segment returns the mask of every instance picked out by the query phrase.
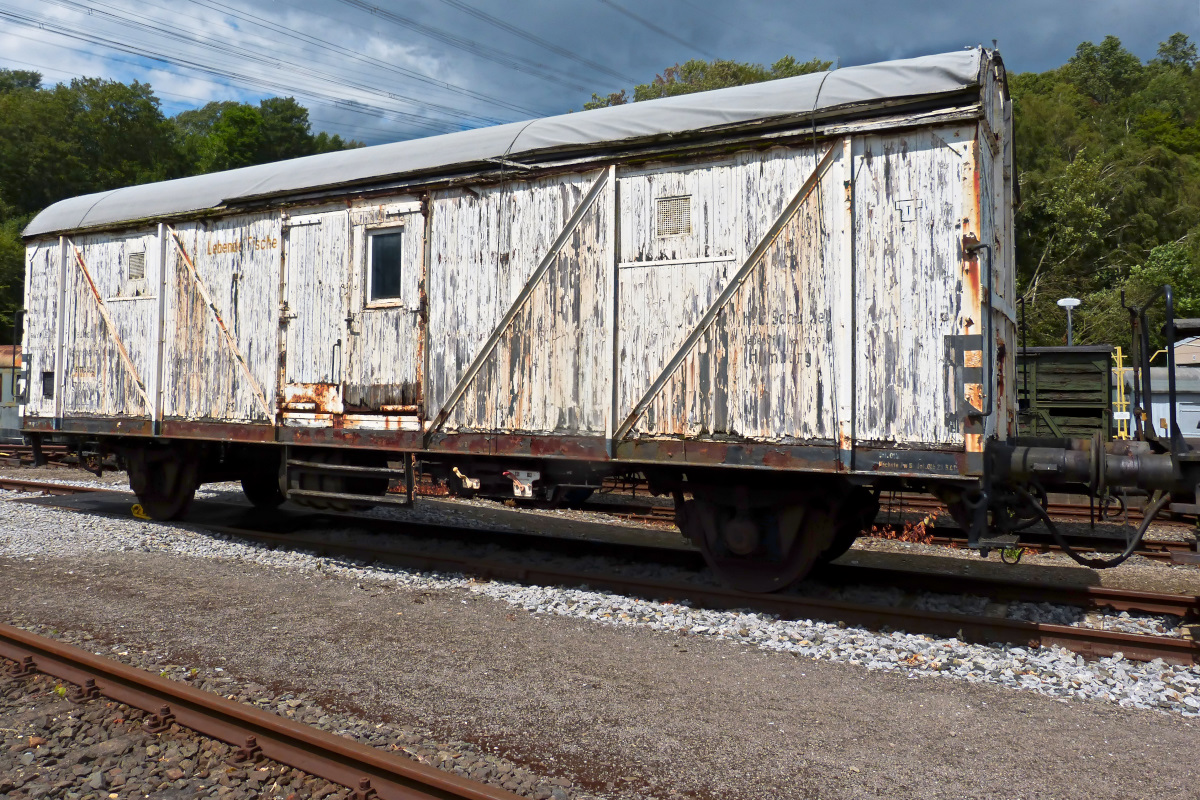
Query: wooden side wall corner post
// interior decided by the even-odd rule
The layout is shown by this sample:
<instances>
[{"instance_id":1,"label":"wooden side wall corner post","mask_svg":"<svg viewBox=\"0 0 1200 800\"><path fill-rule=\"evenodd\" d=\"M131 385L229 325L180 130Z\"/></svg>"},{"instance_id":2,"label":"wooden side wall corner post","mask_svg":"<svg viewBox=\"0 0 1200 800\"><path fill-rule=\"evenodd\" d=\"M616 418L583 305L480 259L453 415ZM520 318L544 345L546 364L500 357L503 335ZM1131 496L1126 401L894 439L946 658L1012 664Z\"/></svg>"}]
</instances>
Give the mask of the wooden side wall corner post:
<instances>
[{"instance_id":1,"label":"wooden side wall corner post","mask_svg":"<svg viewBox=\"0 0 1200 800\"><path fill-rule=\"evenodd\" d=\"M507 311L462 376L427 430L424 445L428 447L432 437L444 424L457 403L465 393L482 366L497 346L505 332L525 305L561 250L612 176L613 168L604 168L601 172L562 229Z\"/></svg>"},{"instance_id":2,"label":"wooden side wall corner post","mask_svg":"<svg viewBox=\"0 0 1200 800\"><path fill-rule=\"evenodd\" d=\"M840 142L834 142L819 161L811 173L743 263L739 269L661 371L630 413L613 434L613 440L620 441L625 439L633 427L705 332L711 327L718 315L749 276L787 224L795 215L806 200L819 185L823 176L840 147Z\"/></svg>"},{"instance_id":3,"label":"wooden side wall corner post","mask_svg":"<svg viewBox=\"0 0 1200 800\"><path fill-rule=\"evenodd\" d=\"M238 347L205 285L201 279L194 264L173 227L168 227L169 231L182 260L186 266L193 284L212 313L223 339L247 380L268 421L275 419L272 411L258 382L254 377Z\"/></svg>"},{"instance_id":4,"label":"wooden side wall corner post","mask_svg":"<svg viewBox=\"0 0 1200 800\"><path fill-rule=\"evenodd\" d=\"M68 242L76 263L87 284L106 329L116 346L120 360L132 379L142 399L143 407L147 415L153 416L153 406L144 383L130 357L124 343L121 339L80 250L72 242Z\"/></svg>"},{"instance_id":5,"label":"wooden side wall corner post","mask_svg":"<svg viewBox=\"0 0 1200 800\"><path fill-rule=\"evenodd\" d=\"M54 390L53 395L53 408L54 428L59 430L63 416L63 397L66 380L65 361L66 334L65 330L66 320L66 294L68 253L66 236L60 236L58 250L56 327L55 332L55 357L52 378ZM44 394L44 379L41 387Z\"/></svg>"}]
</instances>

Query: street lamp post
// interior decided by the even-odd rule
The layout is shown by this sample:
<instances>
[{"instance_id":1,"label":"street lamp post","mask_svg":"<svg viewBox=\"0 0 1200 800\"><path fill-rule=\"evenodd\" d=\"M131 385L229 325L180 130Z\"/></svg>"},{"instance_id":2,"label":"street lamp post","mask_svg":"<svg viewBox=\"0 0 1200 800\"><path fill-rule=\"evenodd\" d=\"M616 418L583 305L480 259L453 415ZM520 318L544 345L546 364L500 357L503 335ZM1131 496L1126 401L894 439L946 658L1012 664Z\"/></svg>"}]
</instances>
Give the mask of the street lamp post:
<instances>
[{"instance_id":1,"label":"street lamp post","mask_svg":"<svg viewBox=\"0 0 1200 800\"><path fill-rule=\"evenodd\" d=\"M1061 299L1057 302L1057 305L1064 308L1067 314L1067 346L1073 346L1073 338L1072 315L1073 309L1081 304L1079 299L1069 297Z\"/></svg>"}]
</instances>

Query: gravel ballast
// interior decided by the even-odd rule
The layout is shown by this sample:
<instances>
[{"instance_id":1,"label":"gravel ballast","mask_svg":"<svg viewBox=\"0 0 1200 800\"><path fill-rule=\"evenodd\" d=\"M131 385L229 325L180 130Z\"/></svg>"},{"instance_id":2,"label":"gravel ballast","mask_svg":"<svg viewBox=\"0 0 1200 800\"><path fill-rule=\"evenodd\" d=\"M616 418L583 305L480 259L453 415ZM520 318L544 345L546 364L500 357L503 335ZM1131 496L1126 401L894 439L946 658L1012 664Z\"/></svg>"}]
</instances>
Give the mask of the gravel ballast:
<instances>
[{"instance_id":1,"label":"gravel ballast","mask_svg":"<svg viewBox=\"0 0 1200 800\"><path fill-rule=\"evenodd\" d=\"M652 603L604 593L520 585L401 570L368 568L302 553L267 550L179 527L92 516L12 503L4 505L0 533L0 557L7 557L9 581L0 590L15 589L36 575L75 593L99 592L119 608L122 594L140 597L147 591L130 589L160 571L164 581L181 579L181 572L220 575L222 581L247 581L264 587L264 596L271 597L266 587L294 583L306 589L348 585L353 593L413 603L451 607L460 626L477 617L501 618L500 629L513 620L561 619L572 635L556 646L566 649L554 659L569 665L580 635L599 637L599 631L609 630L622 641L630 636L666 647L674 660L695 658L698 651L718 660L758 653L766 681L784 681L794 671L832 669L855 698L862 681L885 681L891 691L918 696L946 693L961 699L961 693L983 691L993 705L1046 704L1069 699L1094 701L1054 708L1054 716L1070 715L1140 714L1144 712L1118 710L1116 706L1167 712L1134 717L1138 724L1177 730L1168 720L1173 716L1181 734L1199 710L1200 672L1157 663L1137 664L1118 658L1089 662L1064 651L981 647L956 641L899 633L879 633L815 621L784 621L760 614L707 611L679 603ZM583 780L589 791L616 792L616 796L652 796L648 775L631 781L599 781L592 770L574 763L569 772ZM785 715L795 710L795 687L780 685L780 692L755 697L753 708L776 709ZM554 698L553 706L566 704L576 715L590 710L593 693L585 679L582 697L578 686ZM767 761L750 773L780 776L779 755L762 756L757 734L733 750L744 754L747 747ZM118 624L127 612L98 603L91 616L98 629ZM719 702L709 711L692 717L702 727L725 722ZM805 711L834 731L844 710ZM8 607L9 614L27 614L43 601L14 599ZM571 738L552 737L553 746L570 752L583 747ZM524 738L514 730L498 737L504 747L522 750L513 741ZM1001 702L994 693L1008 691L997 686L1033 691ZM663 735L652 722L634 727L643 737ZM685 669L706 683L715 681L695 664ZM424 661L438 645L424 642L418 649ZM716 785L695 777L689 784L698 791ZM930 689L927 675L959 679L933 682L946 688ZM469 681L452 670L438 677L447 681ZM824 749L810 750L808 764L817 752L820 763L828 765ZM627 736L618 735L614 747L627 753ZM343 646L354 646L340 630L333 640ZM505 643L524 650L522 638L514 636ZM730 765L726 758L714 757L713 769ZM71 607L74 602L63 596L53 604ZM735 781L726 788L741 787L733 796L743 796L744 785ZM290 672L304 674L307 662L300 662ZM476 640L465 635L461 647L471 648ZM434 729L450 723L438 713ZM944 787L953 781L943 775L934 782ZM133 581L122 593L121 575ZM412 613L405 608L388 616L405 616ZM1103 702L1113 705L1113 712L1102 712ZM172 648L197 646L173 641ZM646 667L631 663L630 671L642 671ZM195 587L183 596L195 597L200 588ZM611 720L599 727L611 734ZM594 747L593 736L579 736ZM847 784L865 787L856 777ZM844 796L826 786L829 796ZM487 656L472 652L471 661ZM910 764L896 774L911 773ZM944 732L953 739L962 732ZM454 690L470 693L469 685ZM546 737L531 736L530 744ZM643 686L625 688L639 693ZM497 741L494 730L487 740ZM892 785L890 777L879 786ZM65 567L75 561L79 569Z\"/></svg>"}]
</instances>

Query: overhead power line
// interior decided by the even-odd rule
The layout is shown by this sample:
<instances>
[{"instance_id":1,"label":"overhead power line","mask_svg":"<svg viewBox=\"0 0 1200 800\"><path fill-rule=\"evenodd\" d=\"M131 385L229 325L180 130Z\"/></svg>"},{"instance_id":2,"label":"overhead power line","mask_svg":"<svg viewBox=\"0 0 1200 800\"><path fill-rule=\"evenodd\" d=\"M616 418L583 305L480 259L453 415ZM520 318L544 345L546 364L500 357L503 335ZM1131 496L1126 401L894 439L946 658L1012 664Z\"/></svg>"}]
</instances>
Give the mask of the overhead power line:
<instances>
[{"instance_id":1,"label":"overhead power line","mask_svg":"<svg viewBox=\"0 0 1200 800\"><path fill-rule=\"evenodd\" d=\"M442 120L431 119L407 112L359 103L340 95L331 94L307 87L298 87L269 79L214 67L186 59L170 56L148 48L131 45L124 41L110 39L98 34L47 21L28 17L0 8L0 19L7 19L23 26L94 44L172 66L177 66L211 75L265 88L271 91L280 91L304 97L315 97L348 110L370 109L379 114L392 114L406 119L408 123L443 133L461 129Z\"/></svg>"},{"instance_id":2,"label":"overhead power line","mask_svg":"<svg viewBox=\"0 0 1200 800\"><path fill-rule=\"evenodd\" d=\"M264 17L240 10L215 0L189 0L195 4L220 11L229 15L267 28L299 41L305 42L356 61L388 70L420 82L446 90L450 92L523 114L539 116L539 111L503 99L431 77L415 70L357 52L352 49L302 31L276 23Z\"/></svg>"},{"instance_id":3,"label":"overhead power line","mask_svg":"<svg viewBox=\"0 0 1200 800\"><path fill-rule=\"evenodd\" d=\"M576 91L587 91L584 87L564 80L562 72L557 72L542 64L488 47L479 42L426 25L415 20L360 0L338 0L344 4L363 11L456 48L461 49L478 58L487 60L513 70L532 75Z\"/></svg>"},{"instance_id":4,"label":"overhead power line","mask_svg":"<svg viewBox=\"0 0 1200 800\"><path fill-rule=\"evenodd\" d=\"M575 52L533 34L500 18L495 17L460 0L440 0L445 4L546 49L561 56L575 61L626 83L636 83L635 79L624 75L604 65L586 58Z\"/></svg>"},{"instance_id":5,"label":"overhead power line","mask_svg":"<svg viewBox=\"0 0 1200 800\"><path fill-rule=\"evenodd\" d=\"M109 19L123 26L128 26L189 44L265 65L276 70L287 68L290 73L320 79L340 88L350 88L400 102L429 109L457 118L491 124L505 121L468 112L448 106L382 89L349 79L345 74L335 74L307 65L276 56L268 56L232 43L199 38L191 34L160 22L143 21L126 15L123 11L109 4L96 0L90 5L72 0L43 0L45 2Z\"/></svg>"},{"instance_id":6,"label":"overhead power line","mask_svg":"<svg viewBox=\"0 0 1200 800\"><path fill-rule=\"evenodd\" d=\"M643 17L610 0L598 0L602 3L612 8L622 14L638 22L649 29L661 35L711 58L717 60L718 56L696 44L683 39Z\"/></svg>"}]
</instances>

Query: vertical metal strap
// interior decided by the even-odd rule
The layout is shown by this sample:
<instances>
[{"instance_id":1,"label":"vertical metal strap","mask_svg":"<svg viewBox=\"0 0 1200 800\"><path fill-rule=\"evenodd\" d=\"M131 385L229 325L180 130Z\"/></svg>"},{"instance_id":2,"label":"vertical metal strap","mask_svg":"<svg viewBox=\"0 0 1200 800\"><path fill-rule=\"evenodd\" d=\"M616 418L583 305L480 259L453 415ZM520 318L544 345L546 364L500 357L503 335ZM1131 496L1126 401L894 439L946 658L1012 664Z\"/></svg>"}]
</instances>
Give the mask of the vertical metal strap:
<instances>
[{"instance_id":1,"label":"vertical metal strap","mask_svg":"<svg viewBox=\"0 0 1200 800\"><path fill-rule=\"evenodd\" d=\"M426 435L426 445L428 445L429 437L445 423L454 407L461 398L486 360L495 349L503 335L532 294L534 289L549 270L562 247L567 241L610 179L612 168L607 168L602 171L551 246L489 338L475 357L432 423Z\"/></svg>"},{"instance_id":2,"label":"vertical metal strap","mask_svg":"<svg viewBox=\"0 0 1200 800\"><path fill-rule=\"evenodd\" d=\"M166 255L167 251L166 226L160 222L157 227L157 279L158 287L156 305L156 316L154 328L154 374L152 418L154 422L154 432L157 436L161 431L161 422L165 412L163 384L165 357L165 342L167 298L168 284L166 274Z\"/></svg>"},{"instance_id":3,"label":"vertical metal strap","mask_svg":"<svg viewBox=\"0 0 1200 800\"><path fill-rule=\"evenodd\" d=\"M788 223L818 185L824 172L831 163L841 142L835 142L824 155L806 180L744 262L730 282L711 305L696 326L614 434L614 439L618 441L625 438L634 425L675 372L689 352L713 323L720 312L751 273Z\"/></svg>"},{"instance_id":4,"label":"vertical metal strap","mask_svg":"<svg viewBox=\"0 0 1200 800\"><path fill-rule=\"evenodd\" d=\"M620 222L620 185L616 177L616 168L614 165L611 179L613 186L611 197L610 220L611 229L609 239L611 252L608 259L608 267L612 270L609 303L609 318L608 323L611 334L610 379L610 390L609 407L605 416L605 434L607 455L612 459L615 455L615 442L613 434L619 412L620 344L620 326L619 322L620 294L621 229Z\"/></svg>"},{"instance_id":5,"label":"vertical metal strap","mask_svg":"<svg viewBox=\"0 0 1200 800\"><path fill-rule=\"evenodd\" d=\"M70 242L70 246L76 261L96 303L99 312L109 334L117 347L120 360L132 378L139 393L148 414L153 414L153 407L143 382L139 375L125 346L119 335L80 251L74 244Z\"/></svg>"},{"instance_id":6,"label":"vertical metal strap","mask_svg":"<svg viewBox=\"0 0 1200 800\"><path fill-rule=\"evenodd\" d=\"M201 297L212 313L220 332L230 351L246 377L255 396L262 408L267 419L272 420L273 414L258 383L252 374L222 318L205 285L202 281L192 260L186 251L174 228L168 227L177 249L188 270L189 274Z\"/></svg>"},{"instance_id":7,"label":"vertical metal strap","mask_svg":"<svg viewBox=\"0 0 1200 800\"><path fill-rule=\"evenodd\" d=\"M63 399L66 377L65 365L66 361L65 351L66 345L66 296L68 253L66 236L60 236L58 252L58 272L56 288L57 300L56 316L57 320L55 335L55 368L53 374L53 413L55 429L59 429L63 413ZM44 398L44 381L43 383L43 400Z\"/></svg>"}]
</instances>

